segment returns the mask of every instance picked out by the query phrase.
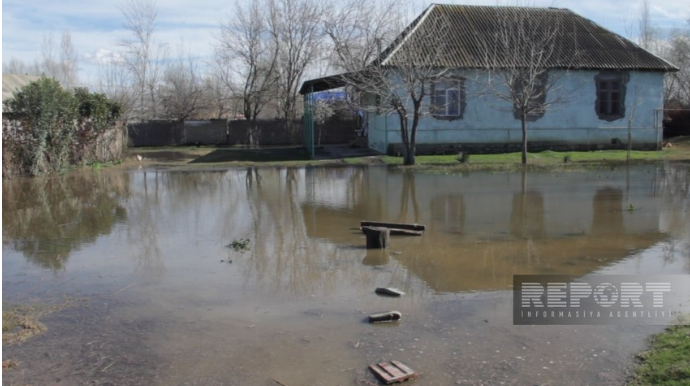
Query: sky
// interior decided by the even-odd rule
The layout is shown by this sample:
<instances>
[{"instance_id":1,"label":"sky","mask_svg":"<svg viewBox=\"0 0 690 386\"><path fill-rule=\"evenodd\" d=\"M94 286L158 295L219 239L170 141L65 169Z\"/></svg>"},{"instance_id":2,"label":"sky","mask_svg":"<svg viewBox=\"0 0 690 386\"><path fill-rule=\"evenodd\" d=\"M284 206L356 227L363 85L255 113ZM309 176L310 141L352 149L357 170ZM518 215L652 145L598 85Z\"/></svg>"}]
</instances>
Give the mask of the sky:
<instances>
[{"instance_id":1,"label":"sky","mask_svg":"<svg viewBox=\"0 0 690 386\"><path fill-rule=\"evenodd\" d=\"M98 64L110 60L118 49L116 41L129 36L123 25L124 21L121 9L124 0L2 0L2 62L9 62L13 57L30 64L40 59L42 44L45 37L51 34L57 47L63 31L69 31L74 45L79 55L80 79L85 86L94 86ZM158 11L154 41L167 43L173 52L180 45L193 52L202 60L210 58L220 23L232 16L235 0L157 0ZM479 5L511 5L548 6L569 9L622 36L629 37L639 17L641 0L463 0L435 0L440 3ZM686 26L690 16L690 0L649 0L651 25L663 31ZM415 8L420 12L434 1L426 0L412 0Z\"/></svg>"}]
</instances>

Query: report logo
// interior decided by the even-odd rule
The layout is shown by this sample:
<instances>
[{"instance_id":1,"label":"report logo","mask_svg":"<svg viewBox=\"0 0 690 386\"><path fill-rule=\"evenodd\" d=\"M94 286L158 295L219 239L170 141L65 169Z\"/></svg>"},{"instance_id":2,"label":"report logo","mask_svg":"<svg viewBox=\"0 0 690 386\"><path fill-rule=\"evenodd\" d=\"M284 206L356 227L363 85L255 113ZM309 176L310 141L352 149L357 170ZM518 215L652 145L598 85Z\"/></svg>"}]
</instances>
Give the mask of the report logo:
<instances>
[{"instance_id":1,"label":"report logo","mask_svg":"<svg viewBox=\"0 0 690 386\"><path fill-rule=\"evenodd\" d=\"M690 302L690 275L592 275L584 278L564 275L514 275L513 323L517 325L572 325L595 324L669 324L682 313L677 304Z\"/></svg>"}]
</instances>

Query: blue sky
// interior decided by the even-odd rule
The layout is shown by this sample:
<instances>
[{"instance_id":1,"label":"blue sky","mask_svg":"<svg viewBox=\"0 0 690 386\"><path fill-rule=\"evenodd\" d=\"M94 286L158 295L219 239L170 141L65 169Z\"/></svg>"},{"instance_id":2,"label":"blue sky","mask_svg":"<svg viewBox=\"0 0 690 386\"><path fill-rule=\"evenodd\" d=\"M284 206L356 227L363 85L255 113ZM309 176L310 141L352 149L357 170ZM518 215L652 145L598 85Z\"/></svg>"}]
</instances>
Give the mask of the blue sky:
<instances>
[{"instance_id":1,"label":"blue sky","mask_svg":"<svg viewBox=\"0 0 690 386\"><path fill-rule=\"evenodd\" d=\"M122 1L102 0L63 0L55 1L33 0L2 0L2 60L6 62L13 58L31 62L40 59L43 37L51 33L57 45L63 31L68 30L71 34L73 43L79 54L80 77L85 84L93 83L97 63L107 60L118 50L116 40L129 36L123 27L123 19L120 9ZM181 44L202 58L210 56L220 21L229 17L234 8L234 0L158 0L157 28L154 37L155 41L168 43L172 52ZM639 16L640 0L541 0L526 1L468 0L462 1L436 0L441 3L484 5L510 5L551 6L570 9L617 33L627 37L632 26L636 25ZM690 0L650 0L650 14L653 26L666 30L676 27L685 27L690 16ZM420 11L429 5L431 1L413 0L415 9Z\"/></svg>"}]
</instances>

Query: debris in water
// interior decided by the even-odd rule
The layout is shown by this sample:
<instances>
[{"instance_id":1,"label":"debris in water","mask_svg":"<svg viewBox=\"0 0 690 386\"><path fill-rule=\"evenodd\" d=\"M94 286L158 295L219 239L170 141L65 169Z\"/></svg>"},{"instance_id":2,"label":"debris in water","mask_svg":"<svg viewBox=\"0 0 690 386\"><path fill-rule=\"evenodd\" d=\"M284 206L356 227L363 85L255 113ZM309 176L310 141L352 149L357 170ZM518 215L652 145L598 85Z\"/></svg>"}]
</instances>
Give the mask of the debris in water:
<instances>
[{"instance_id":1,"label":"debris in water","mask_svg":"<svg viewBox=\"0 0 690 386\"><path fill-rule=\"evenodd\" d=\"M235 251L239 252L243 252L249 250L249 246L250 240L241 238L239 239L233 240L230 244L226 245L227 248L232 249Z\"/></svg>"},{"instance_id":2,"label":"debris in water","mask_svg":"<svg viewBox=\"0 0 690 386\"><path fill-rule=\"evenodd\" d=\"M388 287L378 287L380 288L376 288L375 293L380 295L384 295L388 296L397 297L401 296L405 294L404 292L396 288Z\"/></svg>"},{"instance_id":3,"label":"debris in water","mask_svg":"<svg viewBox=\"0 0 690 386\"><path fill-rule=\"evenodd\" d=\"M417 376L417 373L401 362L393 360L388 363L380 363L368 366L374 374L387 384L402 382Z\"/></svg>"},{"instance_id":4,"label":"debris in water","mask_svg":"<svg viewBox=\"0 0 690 386\"><path fill-rule=\"evenodd\" d=\"M369 323L379 323L396 322L401 320L401 313L397 311L388 311L390 312L385 312L373 314L369 315Z\"/></svg>"}]
</instances>

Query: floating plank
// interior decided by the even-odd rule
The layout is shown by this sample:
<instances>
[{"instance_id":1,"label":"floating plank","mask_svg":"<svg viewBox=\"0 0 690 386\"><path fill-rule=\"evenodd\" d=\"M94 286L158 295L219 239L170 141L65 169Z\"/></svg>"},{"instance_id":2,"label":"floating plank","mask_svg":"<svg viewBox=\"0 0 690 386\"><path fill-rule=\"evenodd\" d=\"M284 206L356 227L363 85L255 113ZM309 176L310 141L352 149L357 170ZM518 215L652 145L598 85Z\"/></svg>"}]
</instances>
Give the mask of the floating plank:
<instances>
[{"instance_id":1,"label":"floating plank","mask_svg":"<svg viewBox=\"0 0 690 386\"><path fill-rule=\"evenodd\" d=\"M384 227L378 227L366 226L359 229L364 233L367 233L366 229L386 229L389 231L389 235L394 236L419 236L423 235L423 231L419 231L406 229L388 228Z\"/></svg>"},{"instance_id":2,"label":"floating plank","mask_svg":"<svg viewBox=\"0 0 690 386\"><path fill-rule=\"evenodd\" d=\"M423 233L423 231L418 231L405 229L389 228L390 230L390 235L401 236L421 236Z\"/></svg>"},{"instance_id":3,"label":"floating plank","mask_svg":"<svg viewBox=\"0 0 690 386\"><path fill-rule=\"evenodd\" d=\"M425 225L416 224L394 223L383 222L367 221L362 220L360 224L361 227L369 226L390 228L391 229L400 229L416 231L425 231Z\"/></svg>"},{"instance_id":4,"label":"floating plank","mask_svg":"<svg viewBox=\"0 0 690 386\"><path fill-rule=\"evenodd\" d=\"M375 293L380 295L384 295L388 296L397 297L401 296L405 294L404 292L396 288L388 287L379 287L375 289Z\"/></svg>"},{"instance_id":5,"label":"floating plank","mask_svg":"<svg viewBox=\"0 0 690 386\"><path fill-rule=\"evenodd\" d=\"M417 376L417 373L399 361L392 361L389 363L379 363L374 365L370 365L369 367L375 375L381 379L385 384L390 384L404 381Z\"/></svg>"}]
</instances>

